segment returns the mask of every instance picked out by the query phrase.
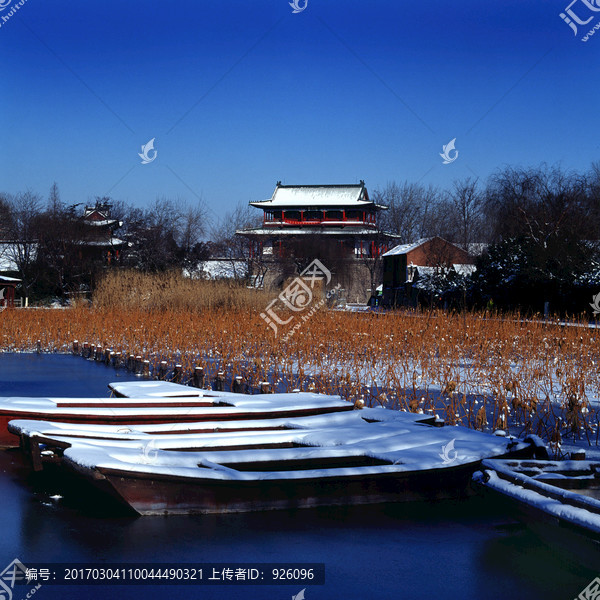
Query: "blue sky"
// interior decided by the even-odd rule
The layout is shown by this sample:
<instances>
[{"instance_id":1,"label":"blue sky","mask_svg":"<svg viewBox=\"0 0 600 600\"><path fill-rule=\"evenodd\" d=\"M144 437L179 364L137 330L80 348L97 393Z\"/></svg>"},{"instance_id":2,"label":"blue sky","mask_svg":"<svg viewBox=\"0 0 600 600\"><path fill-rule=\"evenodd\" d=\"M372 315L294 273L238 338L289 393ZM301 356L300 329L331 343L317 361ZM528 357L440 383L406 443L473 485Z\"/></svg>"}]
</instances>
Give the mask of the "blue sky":
<instances>
[{"instance_id":1,"label":"blue sky","mask_svg":"<svg viewBox=\"0 0 600 600\"><path fill-rule=\"evenodd\" d=\"M0 191L12 193L29 188L45 196L55 180L66 203L85 202L103 194L143 207L160 195L194 202L201 197L216 217L239 203L269 198L278 179L286 183L356 183L363 178L371 191L389 182L409 180L449 188L453 180L475 175L484 180L496 169L506 165L560 164L567 169L585 170L600 157L598 118L600 33L584 42L566 25L558 15L570 4L565 0L439 1L309 0L304 11L294 15L287 0L174 0L167 2L92 0L81 2L26 0L0 27ZM148 140L155 138L156 160L144 166L137 154ZM459 155L455 162L444 166L439 152L454 137ZM572 9L592 27L600 18L579 0ZM13 0L0 14L6 18L17 2Z\"/></svg>"}]
</instances>

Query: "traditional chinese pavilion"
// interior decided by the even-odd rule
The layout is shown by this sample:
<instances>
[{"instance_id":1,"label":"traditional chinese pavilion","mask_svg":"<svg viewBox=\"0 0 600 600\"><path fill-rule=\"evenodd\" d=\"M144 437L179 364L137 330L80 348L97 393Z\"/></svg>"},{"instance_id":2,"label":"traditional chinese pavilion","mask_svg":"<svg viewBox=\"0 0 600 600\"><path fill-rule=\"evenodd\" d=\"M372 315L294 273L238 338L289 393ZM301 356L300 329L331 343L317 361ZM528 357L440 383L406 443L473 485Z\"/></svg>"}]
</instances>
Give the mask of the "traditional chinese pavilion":
<instances>
[{"instance_id":1,"label":"traditional chinese pavilion","mask_svg":"<svg viewBox=\"0 0 600 600\"><path fill-rule=\"evenodd\" d=\"M358 184L330 185L284 185L278 181L271 199L249 203L264 212L262 227L240 230L235 233L249 239L251 259L262 259L274 265L277 261L304 251L308 258L318 258L324 261L344 261L344 266L336 270L345 272L346 280L360 278L359 271L355 267L361 259L378 258L396 243L397 236L381 232L377 222L378 213L388 208L371 200L363 180ZM269 282L278 285L284 282L277 279L276 269L272 267ZM346 282L344 286L367 288L364 282Z\"/></svg>"},{"instance_id":2,"label":"traditional chinese pavilion","mask_svg":"<svg viewBox=\"0 0 600 600\"><path fill-rule=\"evenodd\" d=\"M358 184L336 185L283 185L279 181L271 198L263 201L250 202L250 205L263 210L263 223L261 228L240 230L237 233L246 237L253 243L252 251L264 254L285 254L286 240L296 237L313 235L324 236L339 241L340 251L348 255L365 256L377 255L391 246L395 236L385 235L382 246L380 232L377 225L377 213L388 208L370 200L365 184L363 180Z\"/></svg>"},{"instance_id":3,"label":"traditional chinese pavilion","mask_svg":"<svg viewBox=\"0 0 600 600\"><path fill-rule=\"evenodd\" d=\"M90 228L85 243L80 246L80 254L85 250L87 254L100 255L109 264L114 261L119 261L122 250L127 247L127 242L115 236L115 231L123 225L123 221L111 218L111 204L100 202L96 202L95 206L86 206L83 217L83 222Z\"/></svg>"}]
</instances>

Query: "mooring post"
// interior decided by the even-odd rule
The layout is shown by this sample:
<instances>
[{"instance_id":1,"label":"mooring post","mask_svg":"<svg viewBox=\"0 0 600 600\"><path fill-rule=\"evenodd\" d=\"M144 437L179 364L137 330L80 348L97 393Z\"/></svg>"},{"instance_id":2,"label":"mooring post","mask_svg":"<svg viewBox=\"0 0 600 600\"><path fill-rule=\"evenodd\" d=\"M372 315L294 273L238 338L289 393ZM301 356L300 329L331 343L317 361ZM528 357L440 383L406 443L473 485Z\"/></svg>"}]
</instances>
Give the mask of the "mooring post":
<instances>
[{"instance_id":1,"label":"mooring post","mask_svg":"<svg viewBox=\"0 0 600 600\"><path fill-rule=\"evenodd\" d=\"M83 358L87 358L89 351L89 346L88 342L84 342L83 346L82 355Z\"/></svg>"},{"instance_id":2,"label":"mooring post","mask_svg":"<svg viewBox=\"0 0 600 600\"><path fill-rule=\"evenodd\" d=\"M103 354L102 345L101 347L100 345L96 347L95 356L95 361L100 362L103 360Z\"/></svg>"},{"instance_id":3,"label":"mooring post","mask_svg":"<svg viewBox=\"0 0 600 600\"><path fill-rule=\"evenodd\" d=\"M135 373L137 374L141 374L142 370L142 364L143 366L142 358L139 354L135 358Z\"/></svg>"},{"instance_id":4,"label":"mooring post","mask_svg":"<svg viewBox=\"0 0 600 600\"><path fill-rule=\"evenodd\" d=\"M31 447L30 445L31 456L30 454L32 466L34 471L38 472L43 470L43 466L42 462L40 445L38 439L36 435L31 435Z\"/></svg>"},{"instance_id":5,"label":"mooring post","mask_svg":"<svg viewBox=\"0 0 600 600\"><path fill-rule=\"evenodd\" d=\"M38 339L37 342L36 347L37 345L37 353L41 353L41 340Z\"/></svg>"},{"instance_id":6,"label":"mooring post","mask_svg":"<svg viewBox=\"0 0 600 600\"><path fill-rule=\"evenodd\" d=\"M173 377L173 382L176 383L181 383L182 377L182 365L180 364L176 364L174 368Z\"/></svg>"},{"instance_id":7,"label":"mooring post","mask_svg":"<svg viewBox=\"0 0 600 600\"><path fill-rule=\"evenodd\" d=\"M148 378L150 377L150 361L147 359L143 361L143 365L142 372L143 377Z\"/></svg>"},{"instance_id":8,"label":"mooring post","mask_svg":"<svg viewBox=\"0 0 600 600\"><path fill-rule=\"evenodd\" d=\"M109 365L111 360L111 355L113 354L112 349L107 348L104 352L104 363L107 365Z\"/></svg>"},{"instance_id":9,"label":"mooring post","mask_svg":"<svg viewBox=\"0 0 600 600\"><path fill-rule=\"evenodd\" d=\"M79 344L78 340L74 340L73 343L73 349L72 351L74 355L78 355L79 353Z\"/></svg>"},{"instance_id":10,"label":"mooring post","mask_svg":"<svg viewBox=\"0 0 600 600\"><path fill-rule=\"evenodd\" d=\"M244 388L243 377L241 376L237 376L234 378L233 385L233 392L236 393L244 393Z\"/></svg>"},{"instance_id":11,"label":"mooring post","mask_svg":"<svg viewBox=\"0 0 600 600\"><path fill-rule=\"evenodd\" d=\"M214 382L214 390L217 391L224 391L224 372L220 371L219 371L215 377Z\"/></svg>"},{"instance_id":12,"label":"mooring post","mask_svg":"<svg viewBox=\"0 0 600 600\"><path fill-rule=\"evenodd\" d=\"M271 393L271 386L270 382L266 381L260 383L260 393L265 394Z\"/></svg>"},{"instance_id":13,"label":"mooring post","mask_svg":"<svg viewBox=\"0 0 600 600\"><path fill-rule=\"evenodd\" d=\"M166 378L167 374L167 361L162 360L164 361L161 361L159 366L158 377L160 380L164 380Z\"/></svg>"},{"instance_id":14,"label":"mooring post","mask_svg":"<svg viewBox=\"0 0 600 600\"><path fill-rule=\"evenodd\" d=\"M204 386L204 371L203 367L198 366L194 368L193 383L194 387L201 388Z\"/></svg>"}]
</instances>

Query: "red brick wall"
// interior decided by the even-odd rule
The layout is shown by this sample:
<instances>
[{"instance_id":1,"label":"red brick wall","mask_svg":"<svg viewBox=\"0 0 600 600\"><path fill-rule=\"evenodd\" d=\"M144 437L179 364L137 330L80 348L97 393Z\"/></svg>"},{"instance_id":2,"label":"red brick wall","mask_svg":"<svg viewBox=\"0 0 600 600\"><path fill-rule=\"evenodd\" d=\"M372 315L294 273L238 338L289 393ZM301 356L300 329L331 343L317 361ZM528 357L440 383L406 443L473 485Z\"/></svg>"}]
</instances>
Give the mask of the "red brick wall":
<instances>
[{"instance_id":1,"label":"red brick wall","mask_svg":"<svg viewBox=\"0 0 600 600\"><path fill-rule=\"evenodd\" d=\"M473 264L473 259L467 252L441 238L437 237L428 241L407 253L407 265L413 264L419 266L429 266L433 267L442 265L459 264Z\"/></svg>"}]
</instances>

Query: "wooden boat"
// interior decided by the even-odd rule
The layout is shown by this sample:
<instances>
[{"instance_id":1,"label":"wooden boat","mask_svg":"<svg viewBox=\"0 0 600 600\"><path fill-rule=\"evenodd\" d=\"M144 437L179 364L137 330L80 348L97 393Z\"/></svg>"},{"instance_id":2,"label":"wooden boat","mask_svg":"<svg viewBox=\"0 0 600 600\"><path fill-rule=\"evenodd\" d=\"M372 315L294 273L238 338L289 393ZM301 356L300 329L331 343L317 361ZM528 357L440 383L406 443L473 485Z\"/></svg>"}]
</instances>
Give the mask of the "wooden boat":
<instances>
[{"instance_id":1,"label":"wooden boat","mask_svg":"<svg viewBox=\"0 0 600 600\"><path fill-rule=\"evenodd\" d=\"M91 398L0 398L0 447L12 447L19 444L19 439L8 430L8 424L11 420L24 419L84 424L88 423L132 425L183 422L206 422L230 420L236 421L303 416L353 410L353 405L336 396L309 393L248 395L195 389L192 396L172 396L168 397L149 395L139 397Z\"/></svg>"},{"instance_id":2,"label":"wooden boat","mask_svg":"<svg viewBox=\"0 0 600 600\"><path fill-rule=\"evenodd\" d=\"M287 418L273 418L258 420L236 420L184 423L139 424L135 425L76 424L57 422L29 420L14 420L9 422L8 430L20 439L20 446L31 460L34 470L41 470L46 463L56 464L60 462L65 449L82 442L96 445L127 446L139 447L150 444L162 449L177 450L188 450L205 446L214 447L216 439L228 434L243 432L250 437L261 433L325 427L344 427L353 425L359 420L358 411L339 412ZM433 421L431 417L413 414L414 420Z\"/></svg>"},{"instance_id":3,"label":"wooden boat","mask_svg":"<svg viewBox=\"0 0 600 600\"><path fill-rule=\"evenodd\" d=\"M475 483L490 495L504 503L515 517L525 523L535 532L552 543L567 548L569 552L578 557L578 561L596 568L600 565L600 461L585 460L549 461L531 460L483 460L482 470L474 475Z\"/></svg>"},{"instance_id":4,"label":"wooden boat","mask_svg":"<svg viewBox=\"0 0 600 600\"><path fill-rule=\"evenodd\" d=\"M123 398L177 398L210 396L217 397L238 396L239 394L231 392L209 390L197 388L171 382L154 380L148 380L144 381L116 382L107 384L113 396Z\"/></svg>"},{"instance_id":5,"label":"wooden boat","mask_svg":"<svg viewBox=\"0 0 600 600\"><path fill-rule=\"evenodd\" d=\"M85 477L101 489L144 515L161 514L217 513L310 507L323 505L356 504L450 498L457 498L468 494L470 478L482 459L491 457L533 455L533 442L504 438L459 427L438 427L418 421L414 415L382 409L364 409L350 414L347 426L263 432L252 435L242 432L198 436L186 447L170 448L157 436L146 444L110 444L76 442L64 450L63 464Z\"/></svg>"}]
</instances>

